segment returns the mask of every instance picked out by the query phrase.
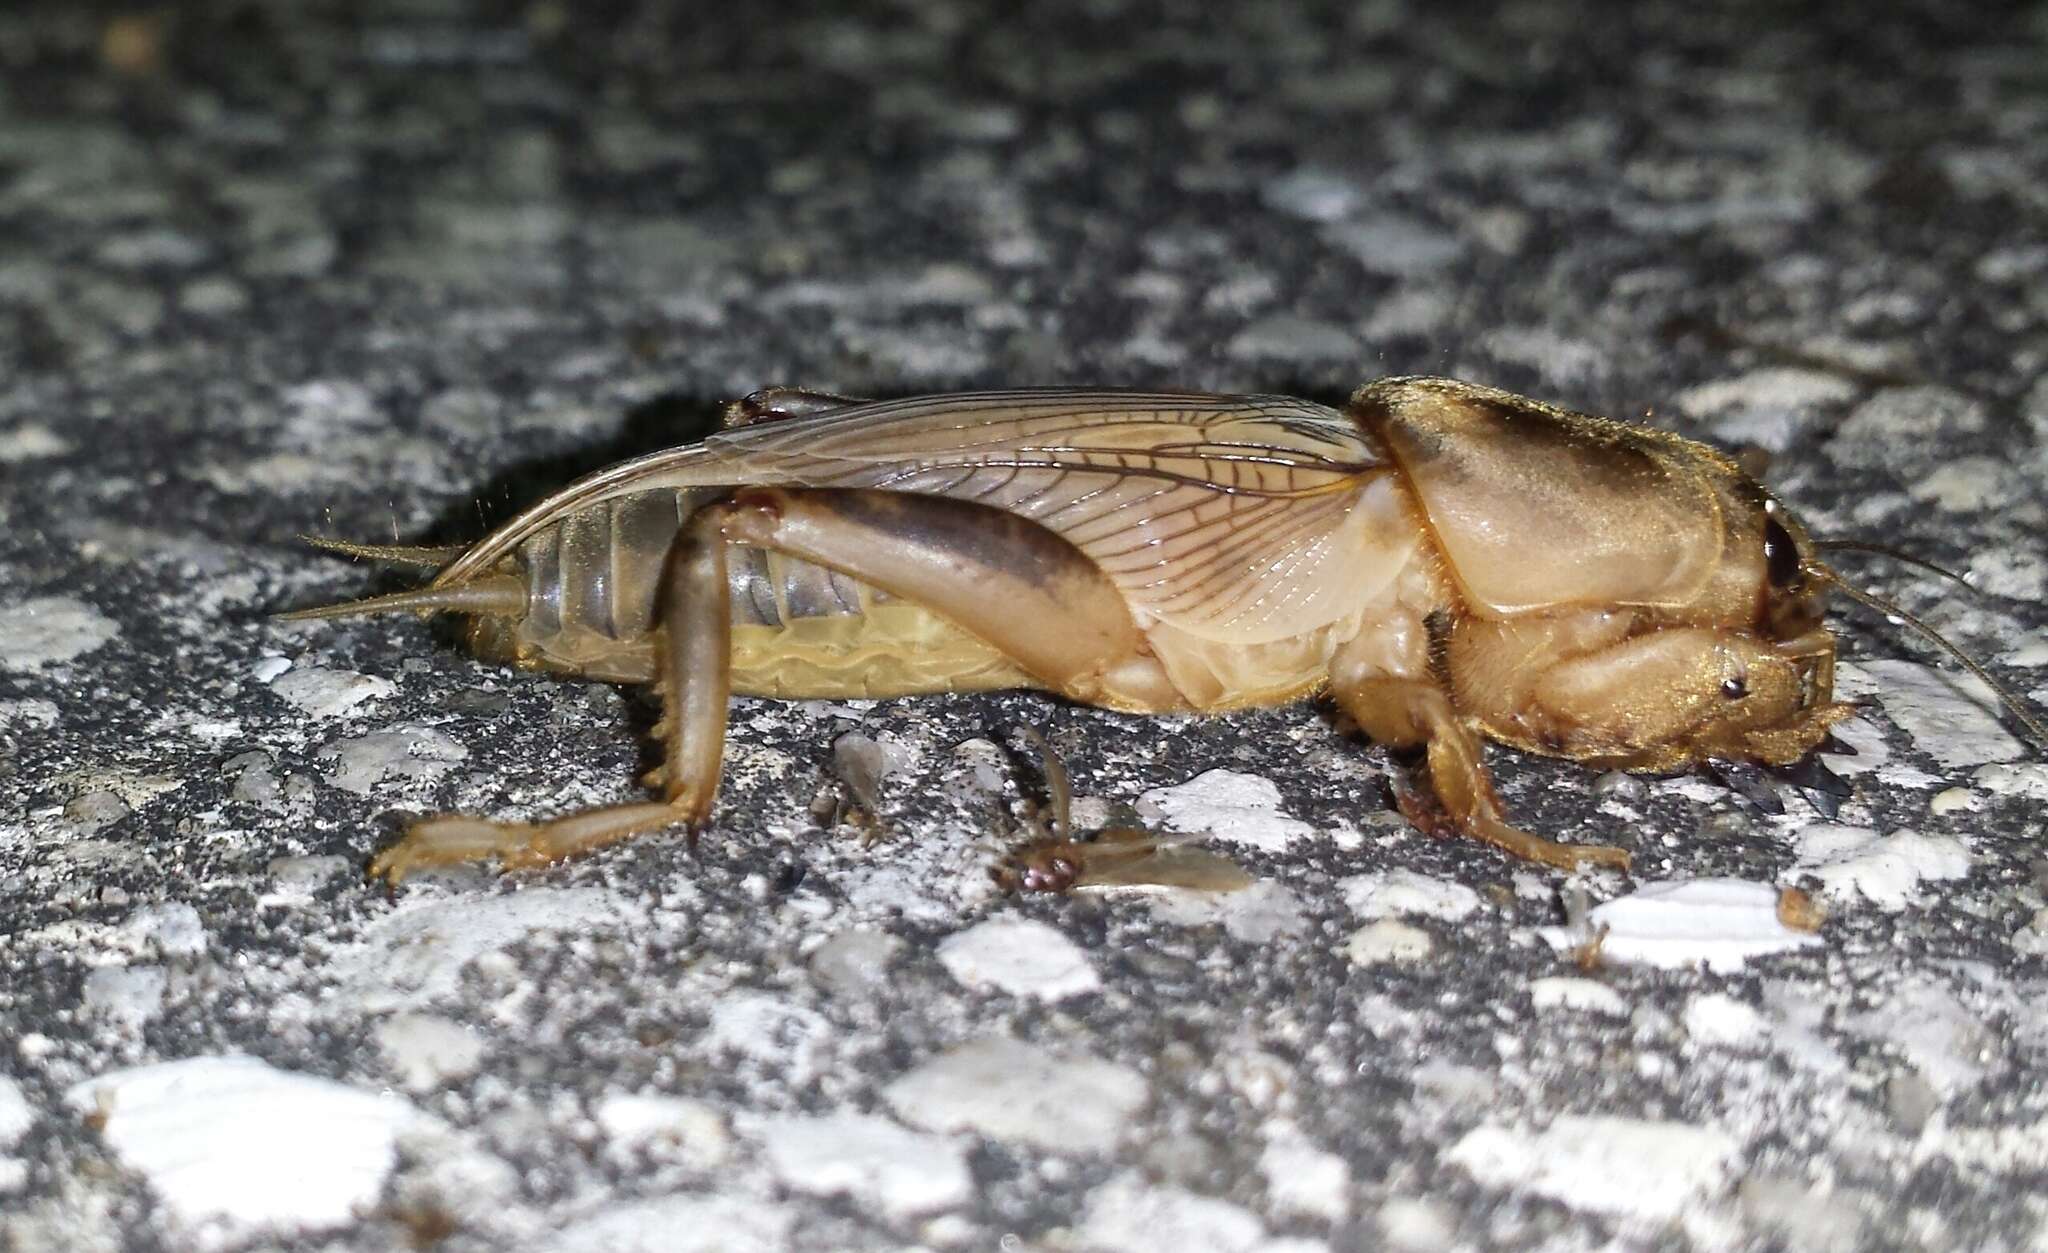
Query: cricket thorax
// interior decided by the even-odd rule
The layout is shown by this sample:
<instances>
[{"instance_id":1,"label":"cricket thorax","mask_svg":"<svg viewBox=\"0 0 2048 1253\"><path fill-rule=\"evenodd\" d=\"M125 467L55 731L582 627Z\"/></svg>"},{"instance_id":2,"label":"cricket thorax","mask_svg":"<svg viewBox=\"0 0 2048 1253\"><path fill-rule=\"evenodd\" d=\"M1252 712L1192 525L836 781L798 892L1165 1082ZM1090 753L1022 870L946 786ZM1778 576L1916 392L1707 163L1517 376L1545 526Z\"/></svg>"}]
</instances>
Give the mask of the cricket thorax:
<instances>
[{"instance_id":1,"label":"cricket thorax","mask_svg":"<svg viewBox=\"0 0 2048 1253\"><path fill-rule=\"evenodd\" d=\"M1430 575L1397 478L1377 473L1349 492L1327 498L1339 519L1286 562L1276 562L1239 579L1229 598L1203 612L1140 619L1152 654L1188 708L1205 713L1280 703L1304 696L1325 684L1334 653L1359 632L1362 623L1402 598L1441 597L1438 584Z\"/></svg>"}]
</instances>

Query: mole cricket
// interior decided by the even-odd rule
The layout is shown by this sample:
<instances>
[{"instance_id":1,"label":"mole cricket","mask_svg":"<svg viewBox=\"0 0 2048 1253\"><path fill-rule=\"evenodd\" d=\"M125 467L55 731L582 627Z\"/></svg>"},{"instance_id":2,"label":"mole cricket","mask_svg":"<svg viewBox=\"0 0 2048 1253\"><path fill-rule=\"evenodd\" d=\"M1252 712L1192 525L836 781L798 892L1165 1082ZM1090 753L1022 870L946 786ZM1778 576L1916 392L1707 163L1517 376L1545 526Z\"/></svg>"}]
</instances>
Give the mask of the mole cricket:
<instances>
[{"instance_id":1,"label":"mole cricket","mask_svg":"<svg viewBox=\"0 0 2048 1253\"><path fill-rule=\"evenodd\" d=\"M1598 769L1662 773L1706 765L1754 796L1768 770L1824 798L1848 789L1813 756L1850 708L1832 699L1836 643L1822 616L1830 588L1916 627L1989 682L2040 743L2042 726L1974 662L1898 608L1844 582L1789 510L1723 453L1670 433L1589 416L1474 383L1415 375L1366 383L1339 409L1281 396L1059 389L976 392L871 402L793 388L767 388L727 407L724 428L700 442L628 460L577 480L467 547L420 548L312 540L325 550L435 569L423 588L284 615L297 620L397 611L462 613L474 655L548 673L658 688L662 763L647 778L662 800L602 807L531 824L443 814L416 822L369 869L393 883L420 869L479 861L533 868L648 831L708 825L718 788L729 695L838 699L1029 687L1125 713L1219 713L1328 693L1373 741L1423 751L1429 796L1402 794L1409 819L1558 869L1629 865L1623 848L1559 843L1508 822L1481 757L1486 740Z\"/></svg>"}]
</instances>

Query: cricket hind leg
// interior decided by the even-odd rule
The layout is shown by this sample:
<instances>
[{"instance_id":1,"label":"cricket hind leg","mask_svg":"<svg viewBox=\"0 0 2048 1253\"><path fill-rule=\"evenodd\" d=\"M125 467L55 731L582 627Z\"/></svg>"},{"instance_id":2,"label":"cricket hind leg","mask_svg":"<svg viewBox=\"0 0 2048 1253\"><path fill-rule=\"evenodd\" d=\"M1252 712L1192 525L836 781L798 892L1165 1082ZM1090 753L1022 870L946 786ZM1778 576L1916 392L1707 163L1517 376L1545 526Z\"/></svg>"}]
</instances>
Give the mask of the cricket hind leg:
<instances>
[{"instance_id":1,"label":"cricket hind leg","mask_svg":"<svg viewBox=\"0 0 2048 1253\"><path fill-rule=\"evenodd\" d=\"M1623 849L1607 846L1562 844L1516 828L1505 820L1498 797L1483 761L1481 739L1458 713L1442 687L1428 673L1425 652L1405 660L1419 663L1411 667L1383 653L1370 654L1360 646L1341 652L1332 665L1332 693L1342 707L1374 741L1396 748L1424 747L1430 785L1441 814L1428 809L1415 797L1402 798L1402 811L1420 828L1433 832L1446 828L1531 861L1569 871L1590 865L1627 868L1631 856Z\"/></svg>"},{"instance_id":2,"label":"cricket hind leg","mask_svg":"<svg viewBox=\"0 0 2048 1253\"><path fill-rule=\"evenodd\" d=\"M732 661L727 545L758 547L826 567L941 615L994 648L1041 685L1079 701L1167 711L1186 707L1153 657L1117 586L1076 548L1036 523L988 506L937 497L869 490L746 488L698 511L676 542L663 595L658 669L663 702L661 783L666 800L594 810L539 824L499 823L454 815L414 823L402 841L372 863L371 873L393 880L425 868L493 859L506 869L539 866L639 834L682 823L699 830L708 820L719 781Z\"/></svg>"},{"instance_id":3,"label":"cricket hind leg","mask_svg":"<svg viewBox=\"0 0 2048 1253\"><path fill-rule=\"evenodd\" d=\"M537 868L635 836L683 824L695 835L707 823L718 783L730 678L730 595L726 569L725 506L710 506L696 514L672 547L662 598L664 626L658 635L657 664L664 714L656 729L664 749L660 773L665 800L598 808L539 823L508 822L445 814L411 824L400 842L374 859L368 873L395 884L416 871L491 860L502 870Z\"/></svg>"},{"instance_id":4,"label":"cricket hind leg","mask_svg":"<svg viewBox=\"0 0 2048 1253\"><path fill-rule=\"evenodd\" d=\"M735 492L725 530L728 540L828 568L938 616L989 646L1037 685L1081 702L1134 710L1183 711L1188 705L1152 655L1120 589L1074 545L1038 523L991 506L939 496L865 489L762 488Z\"/></svg>"}]
</instances>

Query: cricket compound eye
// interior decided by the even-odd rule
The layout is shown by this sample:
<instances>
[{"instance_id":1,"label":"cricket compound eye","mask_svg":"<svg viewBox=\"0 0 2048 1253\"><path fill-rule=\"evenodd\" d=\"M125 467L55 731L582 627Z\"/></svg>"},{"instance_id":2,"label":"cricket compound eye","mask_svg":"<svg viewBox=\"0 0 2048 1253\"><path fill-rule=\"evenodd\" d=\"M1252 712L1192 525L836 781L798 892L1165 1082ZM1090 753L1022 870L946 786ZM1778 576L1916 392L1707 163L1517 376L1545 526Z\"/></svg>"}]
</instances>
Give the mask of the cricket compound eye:
<instances>
[{"instance_id":1,"label":"cricket compound eye","mask_svg":"<svg viewBox=\"0 0 2048 1253\"><path fill-rule=\"evenodd\" d=\"M1796 544L1789 532L1776 518L1766 519L1764 538L1764 554L1768 581L1774 590L1789 590L1797 584L1801 576L1801 558Z\"/></svg>"}]
</instances>

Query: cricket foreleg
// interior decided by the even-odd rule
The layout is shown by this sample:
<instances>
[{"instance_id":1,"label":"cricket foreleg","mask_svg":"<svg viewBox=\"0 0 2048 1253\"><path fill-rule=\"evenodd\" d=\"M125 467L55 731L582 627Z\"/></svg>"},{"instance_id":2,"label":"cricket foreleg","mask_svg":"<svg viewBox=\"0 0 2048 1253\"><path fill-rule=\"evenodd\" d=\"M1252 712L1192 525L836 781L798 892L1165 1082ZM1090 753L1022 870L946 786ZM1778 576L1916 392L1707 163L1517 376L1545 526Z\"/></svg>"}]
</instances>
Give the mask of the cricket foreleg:
<instances>
[{"instance_id":1,"label":"cricket foreleg","mask_svg":"<svg viewBox=\"0 0 2048 1253\"><path fill-rule=\"evenodd\" d=\"M1629 853L1609 846L1562 844L1521 830L1507 823L1482 757L1482 741L1428 670L1426 648L1418 622L1413 657L1380 641L1370 646L1356 642L1338 654L1332 665L1332 693L1370 738L1394 748L1425 746L1430 785L1452 829L1528 860L1571 871L1586 865L1628 867Z\"/></svg>"}]
</instances>

